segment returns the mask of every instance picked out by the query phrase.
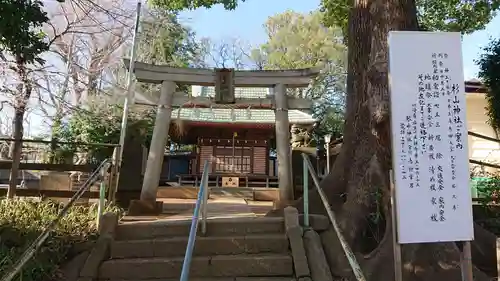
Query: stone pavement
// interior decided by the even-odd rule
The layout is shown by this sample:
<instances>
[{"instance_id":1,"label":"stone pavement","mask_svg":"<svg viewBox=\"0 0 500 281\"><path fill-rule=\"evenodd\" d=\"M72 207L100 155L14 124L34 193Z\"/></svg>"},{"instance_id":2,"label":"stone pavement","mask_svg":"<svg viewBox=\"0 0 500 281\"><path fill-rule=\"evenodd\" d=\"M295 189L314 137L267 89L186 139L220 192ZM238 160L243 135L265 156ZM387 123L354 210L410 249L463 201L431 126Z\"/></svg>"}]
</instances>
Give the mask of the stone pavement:
<instances>
[{"instance_id":1,"label":"stone pavement","mask_svg":"<svg viewBox=\"0 0 500 281\"><path fill-rule=\"evenodd\" d=\"M226 196L214 197L208 200L207 209L207 219L239 217L252 217L263 216L273 208L273 202L263 201L253 201L235 197ZM190 220L192 217L196 201L195 199L184 199L162 198L163 204L163 214L156 216L125 216L122 221L127 222L125 221L165 220Z\"/></svg>"}]
</instances>

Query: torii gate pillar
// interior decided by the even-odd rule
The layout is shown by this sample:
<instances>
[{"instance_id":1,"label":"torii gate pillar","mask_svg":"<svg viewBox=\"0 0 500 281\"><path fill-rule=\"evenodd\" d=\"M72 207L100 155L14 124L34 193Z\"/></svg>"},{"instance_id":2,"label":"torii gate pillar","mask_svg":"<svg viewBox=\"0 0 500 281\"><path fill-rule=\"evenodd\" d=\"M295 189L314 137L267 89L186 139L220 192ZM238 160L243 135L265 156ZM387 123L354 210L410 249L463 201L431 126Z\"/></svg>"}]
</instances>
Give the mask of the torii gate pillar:
<instances>
[{"instance_id":1,"label":"torii gate pillar","mask_svg":"<svg viewBox=\"0 0 500 281\"><path fill-rule=\"evenodd\" d=\"M279 194L279 200L277 203L277 207L284 207L293 201L294 189L292 175L292 164L290 142L290 132L287 97L286 91L287 89L284 84L278 84L274 86L275 109L275 119L276 123L275 127L276 133L276 144L278 168Z\"/></svg>"},{"instance_id":2,"label":"torii gate pillar","mask_svg":"<svg viewBox=\"0 0 500 281\"><path fill-rule=\"evenodd\" d=\"M173 96L177 85L171 81L163 81L161 91L157 112L152 138L151 144L147 160L140 200L147 201L156 201L157 193L165 151L165 147L168 140L168 134L171 120Z\"/></svg>"},{"instance_id":3,"label":"torii gate pillar","mask_svg":"<svg viewBox=\"0 0 500 281\"><path fill-rule=\"evenodd\" d=\"M129 214L133 214L161 213L162 209L162 203L156 201L157 195L157 191L161 173L165 151L165 147L167 143L172 111L172 104L174 95L176 88L176 83L171 81L162 81L161 90L153 133L147 160L141 193L139 201L135 200L131 201L129 209Z\"/></svg>"}]
</instances>

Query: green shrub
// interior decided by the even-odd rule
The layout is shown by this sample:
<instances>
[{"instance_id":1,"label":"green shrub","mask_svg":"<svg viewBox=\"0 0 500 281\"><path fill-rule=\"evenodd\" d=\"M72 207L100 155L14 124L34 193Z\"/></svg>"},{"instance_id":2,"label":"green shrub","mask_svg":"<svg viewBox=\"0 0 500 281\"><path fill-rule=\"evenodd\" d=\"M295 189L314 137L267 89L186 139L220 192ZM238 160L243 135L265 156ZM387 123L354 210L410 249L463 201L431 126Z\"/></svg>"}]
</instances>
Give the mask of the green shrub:
<instances>
[{"instance_id":1,"label":"green shrub","mask_svg":"<svg viewBox=\"0 0 500 281\"><path fill-rule=\"evenodd\" d=\"M15 200L1 199L0 204L0 277L4 275L19 258L26 249L57 216L64 206L62 203L46 200L13 199ZM66 255L73 245L77 243L95 239L97 232L96 226L97 204L87 206L73 206L67 214L60 222L45 243L31 260L26 264L17 280L32 281L55 280L58 273L58 267L65 259ZM117 207L109 206L106 210L122 213Z\"/></svg>"},{"instance_id":2,"label":"green shrub","mask_svg":"<svg viewBox=\"0 0 500 281\"><path fill-rule=\"evenodd\" d=\"M477 191L477 195L481 203L480 209L476 206L475 217L475 222L479 224L488 230L496 234L500 234L500 194L500 174L496 173L482 173L477 177L473 177L472 180L474 186Z\"/></svg>"},{"instance_id":3,"label":"green shrub","mask_svg":"<svg viewBox=\"0 0 500 281\"><path fill-rule=\"evenodd\" d=\"M500 186L500 175L496 174L492 174L488 177L480 178L476 181L476 188L478 192L478 196L483 199L485 203L492 204L499 204Z\"/></svg>"},{"instance_id":4,"label":"green shrub","mask_svg":"<svg viewBox=\"0 0 500 281\"><path fill-rule=\"evenodd\" d=\"M67 123L62 124L57 134L58 140L71 143L75 142L92 143L118 144L120 139L122 116L122 108L117 105L112 105L100 102L87 104L88 110L80 110L73 112ZM130 112L129 117L127 132L137 138L139 138L148 148L154 125L155 113L152 109L141 112ZM56 155L56 159L62 159L73 152L84 151L87 155L90 162L98 163L112 156L114 147L110 147L90 145L86 146L66 145L61 145L57 150L60 155Z\"/></svg>"}]
</instances>

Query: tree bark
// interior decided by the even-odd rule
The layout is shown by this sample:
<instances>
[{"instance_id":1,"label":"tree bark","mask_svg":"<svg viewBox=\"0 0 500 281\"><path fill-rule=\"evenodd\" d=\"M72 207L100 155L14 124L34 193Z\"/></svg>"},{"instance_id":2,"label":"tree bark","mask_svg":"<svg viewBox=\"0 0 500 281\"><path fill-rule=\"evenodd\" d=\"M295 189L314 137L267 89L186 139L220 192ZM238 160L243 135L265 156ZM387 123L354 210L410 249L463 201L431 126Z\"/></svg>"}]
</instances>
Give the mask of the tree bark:
<instances>
[{"instance_id":1,"label":"tree bark","mask_svg":"<svg viewBox=\"0 0 500 281\"><path fill-rule=\"evenodd\" d=\"M29 80L25 63L20 59L18 57L17 64L17 72L20 82L15 103L15 115L13 121L13 136L14 141L12 145L10 154L12 161L12 165L10 173L9 184L7 195L7 198L13 198L16 193L22 148L23 128L24 117L27 105L32 93L32 86Z\"/></svg>"},{"instance_id":2,"label":"tree bark","mask_svg":"<svg viewBox=\"0 0 500 281\"><path fill-rule=\"evenodd\" d=\"M366 277L370 280L394 280L391 207L390 208L389 173L391 166L390 111L390 101L388 79L388 47L387 40L388 32L392 30L418 30L415 0L355 0L349 16L348 37L348 65L346 119L343 147L332 168L331 172L320 185L329 198L329 204L335 213L346 240L357 255ZM403 276L405 281L460 280L459 251L454 243L436 243L432 244L415 244L403 246L402 260L404 265ZM334 276L355 280L335 232L331 229L321 234L326 256ZM376 204L382 204L385 227L383 238L371 253L361 253L370 214ZM317 192L310 193L310 213L326 213ZM485 274L477 271L474 280L487 280ZM301 210L302 204L300 199L295 206ZM376 193L382 194L382 198L378 201Z\"/></svg>"},{"instance_id":3,"label":"tree bark","mask_svg":"<svg viewBox=\"0 0 500 281\"><path fill-rule=\"evenodd\" d=\"M16 108L15 111L15 116L13 122L13 136L11 137L15 140L11 146L11 153L12 165L10 173L9 184L7 195L8 198L12 198L15 196L18 182L19 167L21 158L22 146L23 128L24 110L20 110Z\"/></svg>"}]
</instances>

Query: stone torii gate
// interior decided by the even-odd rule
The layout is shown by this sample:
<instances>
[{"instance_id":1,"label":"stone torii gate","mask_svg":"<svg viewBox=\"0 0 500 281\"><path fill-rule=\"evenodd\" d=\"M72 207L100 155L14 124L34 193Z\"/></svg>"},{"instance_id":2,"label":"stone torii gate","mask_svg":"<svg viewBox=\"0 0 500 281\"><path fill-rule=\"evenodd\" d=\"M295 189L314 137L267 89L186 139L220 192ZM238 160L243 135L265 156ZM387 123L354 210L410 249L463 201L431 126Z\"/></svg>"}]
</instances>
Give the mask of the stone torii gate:
<instances>
[{"instance_id":1,"label":"stone torii gate","mask_svg":"<svg viewBox=\"0 0 500 281\"><path fill-rule=\"evenodd\" d=\"M156 201L165 147L167 142L173 108L180 107L188 102L193 102L199 104L209 104L215 107L222 104L239 104L259 106L266 105L275 110L275 122L278 167L279 199L277 206L284 206L293 200L293 184L288 109L310 110L312 101L302 98L288 97L286 93L287 88L304 88L308 86L313 78L319 74L319 69L256 71L250 70L236 71L229 69L215 69L179 68L135 62L134 73L138 82L161 84L161 90L158 96L158 106L151 144L147 160L140 200L133 203L144 212L156 212L158 207ZM206 97L190 97L185 93L176 93L177 84L188 85L215 86L216 90L215 102ZM234 87L252 87L273 88L274 95L264 99L234 98ZM129 59L124 59L125 65L129 66Z\"/></svg>"}]
</instances>

